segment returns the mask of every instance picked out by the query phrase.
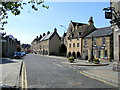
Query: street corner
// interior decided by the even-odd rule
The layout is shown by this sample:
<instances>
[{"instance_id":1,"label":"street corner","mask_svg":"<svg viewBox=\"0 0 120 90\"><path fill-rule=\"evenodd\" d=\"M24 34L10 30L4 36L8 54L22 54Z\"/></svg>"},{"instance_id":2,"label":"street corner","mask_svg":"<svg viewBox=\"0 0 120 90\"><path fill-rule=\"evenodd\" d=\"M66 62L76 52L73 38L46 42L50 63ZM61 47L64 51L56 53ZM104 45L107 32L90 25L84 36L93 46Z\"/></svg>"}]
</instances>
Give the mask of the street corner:
<instances>
[{"instance_id":1,"label":"street corner","mask_svg":"<svg viewBox=\"0 0 120 90\"><path fill-rule=\"evenodd\" d=\"M107 78L99 75L97 74L91 73L88 71L79 71L77 72L87 77L90 77L91 78L99 81L113 86L115 87L119 87L119 86L118 82Z\"/></svg>"}]
</instances>

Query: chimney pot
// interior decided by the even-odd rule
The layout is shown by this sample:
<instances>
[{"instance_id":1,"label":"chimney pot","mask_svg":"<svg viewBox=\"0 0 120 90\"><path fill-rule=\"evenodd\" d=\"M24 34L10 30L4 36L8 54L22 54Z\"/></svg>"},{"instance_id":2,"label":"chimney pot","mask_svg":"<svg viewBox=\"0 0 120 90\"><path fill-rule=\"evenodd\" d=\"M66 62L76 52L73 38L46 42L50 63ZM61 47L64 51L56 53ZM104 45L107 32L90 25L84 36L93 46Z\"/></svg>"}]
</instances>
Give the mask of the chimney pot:
<instances>
[{"instance_id":1,"label":"chimney pot","mask_svg":"<svg viewBox=\"0 0 120 90\"><path fill-rule=\"evenodd\" d=\"M88 23L90 25L94 23L93 21L93 17L90 17Z\"/></svg>"},{"instance_id":2,"label":"chimney pot","mask_svg":"<svg viewBox=\"0 0 120 90\"><path fill-rule=\"evenodd\" d=\"M50 30L49 32L48 30L47 35L50 34Z\"/></svg>"},{"instance_id":3,"label":"chimney pot","mask_svg":"<svg viewBox=\"0 0 120 90\"><path fill-rule=\"evenodd\" d=\"M44 36L47 34L43 33L43 37Z\"/></svg>"}]
</instances>

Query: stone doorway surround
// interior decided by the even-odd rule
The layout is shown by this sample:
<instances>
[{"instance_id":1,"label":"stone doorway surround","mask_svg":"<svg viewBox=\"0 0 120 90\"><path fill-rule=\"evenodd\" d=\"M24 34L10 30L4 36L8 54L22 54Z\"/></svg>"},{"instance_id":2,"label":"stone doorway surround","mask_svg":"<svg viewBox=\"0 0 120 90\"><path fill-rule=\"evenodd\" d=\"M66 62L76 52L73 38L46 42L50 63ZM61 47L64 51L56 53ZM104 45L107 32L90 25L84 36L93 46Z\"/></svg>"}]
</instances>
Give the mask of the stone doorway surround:
<instances>
[{"instance_id":1,"label":"stone doorway surround","mask_svg":"<svg viewBox=\"0 0 120 90\"><path fill-rule=\"evenodd\" d=\"M118 71L120 72L120 29L118 28L114 28L114 59L113 66L113 70Z\"/></svg>"},{"instance_id":2,"label":"stone doorway surround","mask_svg":"<svg viewBox=\"0 0 120 90\"><path fill-rule=\"evenodd\" d=\"M119 50L119 62L120 60L120 34L119 37L119 48L118 46Z\"/></svg>"}]
</instances>

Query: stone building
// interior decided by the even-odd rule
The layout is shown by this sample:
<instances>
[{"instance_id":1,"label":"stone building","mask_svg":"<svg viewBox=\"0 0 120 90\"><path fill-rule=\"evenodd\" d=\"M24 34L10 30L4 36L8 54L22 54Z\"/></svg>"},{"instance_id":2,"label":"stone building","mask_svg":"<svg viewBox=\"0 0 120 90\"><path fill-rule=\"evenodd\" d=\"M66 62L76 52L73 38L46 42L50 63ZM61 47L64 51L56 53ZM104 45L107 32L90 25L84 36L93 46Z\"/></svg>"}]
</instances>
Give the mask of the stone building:
<instances>
[{"instance_id":1,"label":"stone building","mask_svg":"<svg viewBox=\"0 0 120 90\"><path fill-rule=\"evenodd\" d=\"M28 53L30 53L31 52L30 48L31 50L31 45L29 44L22 44L21 47L22 50L20 50Z\"/></svg>"},{"instance_id":2,"label":"stone building","mask_svg":"<svg viewBox=\"0 0 120 90\"><path fill-rule=\"evenodd\" d=\"M67 33L65 38L67 39L67 56L69 57L70 56L74 56L76 58L81 58L82 48L82 38L84 37L96 29L94 25L93 19L94 18L90 17L88 23L89 24L80 23L71 21L69 25Z\"/></svg>"},{"instance_id":3,"label":"stone building","mask_svg":"<svg viewBox=\"0 0 120 90\"><path fill-rule=\"evenodd\" d=\"M17 49L20 45L20 41L19 41L16 39L11 35L5 35L5 37L2 33L2 57L13 57L13 53L17 51Z\"/></svg>"},{"instance_id":4,"label":"stone building","mask_svg":"<svg viewBox=\"0 0 120 90\"><path fill-rule=\"evenodd\" d=\"M114 32L114 59L116 62L116 64L113 68L118 71L120 71L120 0L116 0L115 2L115 0L111 0L110 4L111 6L112 8L113 6L112 11L112 19L111 20L112 28Z\"/></svg>"},{"instance_id":5,"label":"stone building","mask_svg":"<svg viewBox=\"0 0 120 90\"><path fill-rule=\"evenodd\" d=\"M32 53L38 53L39 51L38 52L39 46L38 47L39 41L42 37L41 34L39 38L38 36L32 41L31 45L31 49L30 47Z\"/></svg>"},{"instance_id":6,"label":"stone building","mask_svg":"<svg viewBox=\"0 0 120 90\"><path fill-rule=\"evenodd\" d=\"M47 34L43 33L43 35L39 40L39 37L34 40L31 44L32 50L39 54L44 55L58 55L59 53L59 48L61 44L61 39L57 32L57 30L55 27L54 32L49 32L48 30Z\"/></svg>"},{"instance_id":7,"label":"stone building","mask_svg":"<svg viewBox=\"0 0 120 90\"><path fill-rule=\"evenodd\" d=\"M61 44L64 44L66 47L67 45L66 33L64 32L63 36L61 38Z\"/></svg>"},{"instance_id":8,"label":"stone building","mask_svg":"<svg viewBox=\"0 0 120 90\"><path fill-rule=\"evenodd\" d=\"M99 28L88 35L84 37L84 39L82 41L83 45L82 46L82 58L88 60L86 59L90 60L92 57L93 56L95 57L93 58L98 58L102 60L104 59L105 60L109 60L113 59L113 33L111 27L106 27L102 28Z\"/></svg>"}]
</instances>

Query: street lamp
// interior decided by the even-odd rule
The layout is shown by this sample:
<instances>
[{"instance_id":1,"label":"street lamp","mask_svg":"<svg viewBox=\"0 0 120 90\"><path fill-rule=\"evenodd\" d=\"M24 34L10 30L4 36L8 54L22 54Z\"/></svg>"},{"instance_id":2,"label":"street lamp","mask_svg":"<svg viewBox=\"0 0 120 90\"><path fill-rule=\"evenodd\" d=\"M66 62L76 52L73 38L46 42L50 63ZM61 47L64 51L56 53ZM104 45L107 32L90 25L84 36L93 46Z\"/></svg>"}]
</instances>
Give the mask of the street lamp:
<instances>
[{"instance_id":1,"label":"street lamp","mask_svg":"<svg viewBox=\"0 0 120 90\"><path fill-rule=\"evenodd\" d=\"M60 26L66 29L67 31L67 28L65 26L61 25ZM65 34L65 29L64 32Z\"/></svg>"}]
</instances>

